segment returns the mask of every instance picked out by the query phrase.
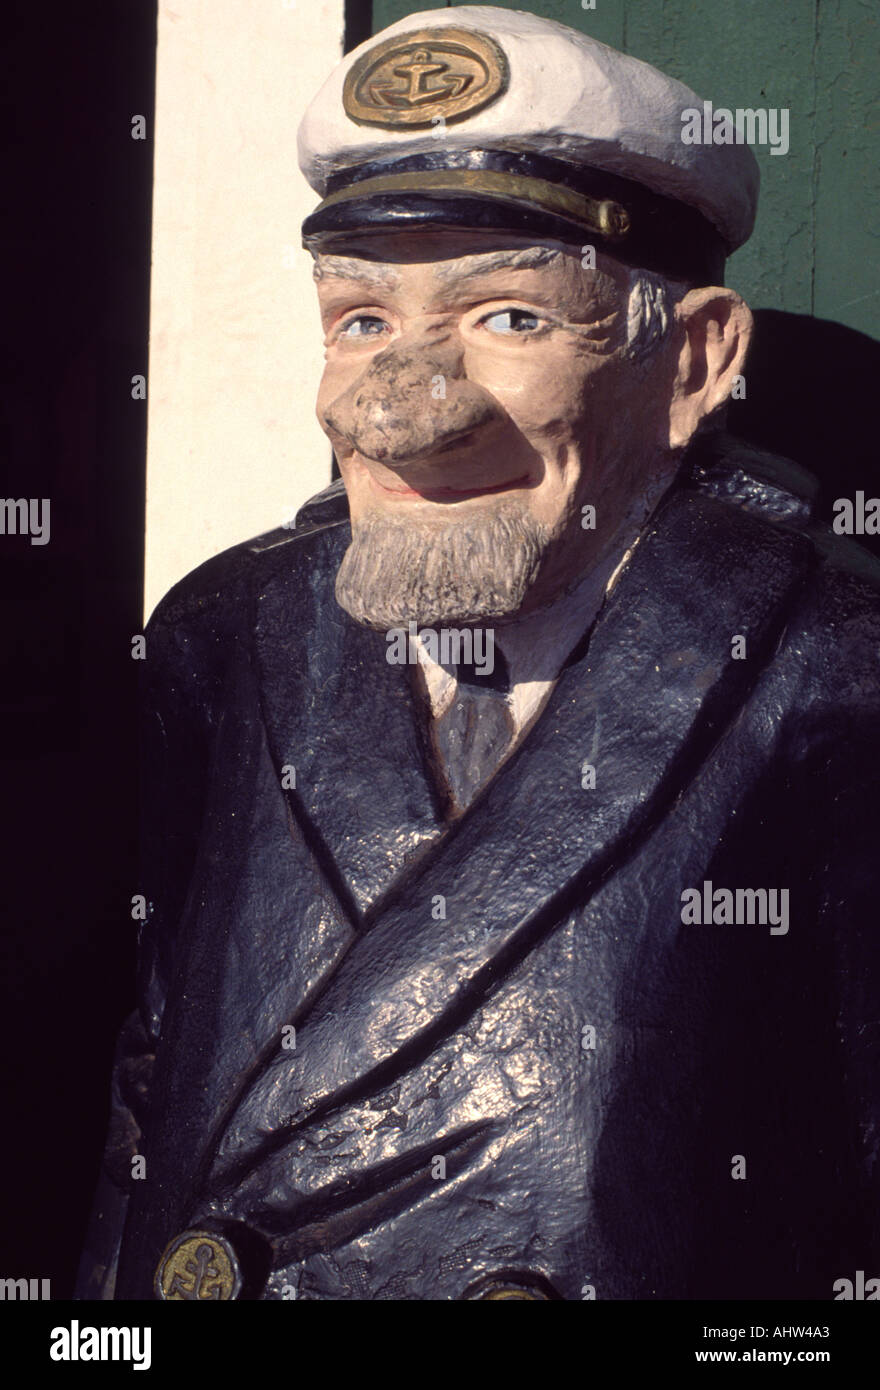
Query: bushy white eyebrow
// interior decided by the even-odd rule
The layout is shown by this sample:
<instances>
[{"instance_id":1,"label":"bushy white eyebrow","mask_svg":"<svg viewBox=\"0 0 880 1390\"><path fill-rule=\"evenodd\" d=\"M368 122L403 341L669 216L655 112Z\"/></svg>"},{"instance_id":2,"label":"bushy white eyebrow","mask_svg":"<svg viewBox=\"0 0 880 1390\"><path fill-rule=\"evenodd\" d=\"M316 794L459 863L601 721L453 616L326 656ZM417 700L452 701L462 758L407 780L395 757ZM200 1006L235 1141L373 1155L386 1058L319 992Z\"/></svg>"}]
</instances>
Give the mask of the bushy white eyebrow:
<instances>
[{"instance_id":1,"label":"bushy white eyebrow","mask_svg":"<svg viewBox=\"0 0 880 1390\"><path fill-rule=\"evenodd\" d=\"M313 277L316 282L329 277L352 279L373 283L385 288L393 288L399 281L399 274L388 264L377 265L357 258L327 254L316 255L313 270Z\"/></svg>"},{"instance_id":2,"label":"bushy white eyebrow","mask_svg":"<svg viewBox=\"0 0 880 1390\"><path fill-rule=\"evenodd\" d=\"M437 271L437 278L442 281L456 277L463 272L469 274L485 274L507 269L528 269L535 268L548 264L564 254L560 247L534 246L515 250L481 253L467 255L439 265Z\"/></svg>"}]
</instances>

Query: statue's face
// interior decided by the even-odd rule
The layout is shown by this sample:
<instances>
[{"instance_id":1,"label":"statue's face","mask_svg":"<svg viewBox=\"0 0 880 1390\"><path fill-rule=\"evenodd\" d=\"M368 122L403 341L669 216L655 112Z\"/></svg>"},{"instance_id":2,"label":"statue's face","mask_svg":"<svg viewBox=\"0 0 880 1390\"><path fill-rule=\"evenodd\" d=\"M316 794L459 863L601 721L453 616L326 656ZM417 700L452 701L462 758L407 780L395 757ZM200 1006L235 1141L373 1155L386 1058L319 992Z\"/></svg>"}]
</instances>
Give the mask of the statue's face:
<instances>
[{"instance_id":1,"label":"statue's face","mask_svg":"<svg viewBox=\"0 0 880 1390\"><path fill-rule=\"evenodd\" d=\"M675 467L669 448L669 411L678 353L663 346L643 361L633 361L625 350L630 271L604 257L596 269L583 269L579 251L510 236L424 230L419 233L370 234L316 260L316 277L326 340L326 364L317 401L318 418L333 444L350 502L354 541L340 571L336 595L351 615L373 627L505 619L544 606L636 528L668 485Z\"/></svg>"}]
</instances>

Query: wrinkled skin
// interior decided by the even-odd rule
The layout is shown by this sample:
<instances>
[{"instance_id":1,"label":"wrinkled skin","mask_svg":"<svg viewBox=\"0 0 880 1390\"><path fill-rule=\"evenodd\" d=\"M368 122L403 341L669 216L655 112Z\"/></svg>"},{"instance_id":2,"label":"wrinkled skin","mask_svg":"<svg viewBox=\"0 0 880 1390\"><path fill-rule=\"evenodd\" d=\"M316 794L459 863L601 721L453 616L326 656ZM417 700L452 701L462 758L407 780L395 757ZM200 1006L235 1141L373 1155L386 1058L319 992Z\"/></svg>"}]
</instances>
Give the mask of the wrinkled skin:
<instances>
[{"instance_id":1,"label":"wrinkled skin","mask_svg":"<svg viewBox=\"0 0 880 1390\"><path fill-rule=\"evenodd\" d=\"M552 531L552 543L519 611L524 613L544 606L598 562L610 548L631 540L674 476L681 453L702 420L724 403L745 357L751 328L750 311L733 291L717 288L692 289L676 306L674 326L660 347L638 362L625 350L629 270L600 255L596 270L584 269L576 247L549 257L532 239L441 230L430 234L385 233L353 238L316 259L316 280L326 340L326 364L317 401L317 416L333 445L349 498L353 524L377 512L411 526L497 507L515 502ZM581 526L584 504L596 507L595 531Z\"/></svg>"}]
</instances>

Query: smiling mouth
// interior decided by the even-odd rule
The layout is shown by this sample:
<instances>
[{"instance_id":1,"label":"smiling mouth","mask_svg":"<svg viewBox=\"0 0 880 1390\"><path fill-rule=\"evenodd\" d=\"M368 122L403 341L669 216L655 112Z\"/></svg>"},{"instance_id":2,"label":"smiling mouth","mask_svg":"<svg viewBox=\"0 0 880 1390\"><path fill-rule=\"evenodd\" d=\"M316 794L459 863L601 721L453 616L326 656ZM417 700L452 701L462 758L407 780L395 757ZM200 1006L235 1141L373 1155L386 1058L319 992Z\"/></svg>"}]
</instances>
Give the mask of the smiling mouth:
<instances>
[{"instance_id":1,"label":"smiling mouth","mask_svg":"<svg viewBox=\"0 0 880 1390\"><path fill-rule=\"evenodd\" d=\"M400 487L388 487L373 478L373 484L384 493L400 498L449 502L484 496L524 486L532 481L528 473L517 478L480 488L425 487L415 488L406 486Z\"/></svg>"}]
</instances>

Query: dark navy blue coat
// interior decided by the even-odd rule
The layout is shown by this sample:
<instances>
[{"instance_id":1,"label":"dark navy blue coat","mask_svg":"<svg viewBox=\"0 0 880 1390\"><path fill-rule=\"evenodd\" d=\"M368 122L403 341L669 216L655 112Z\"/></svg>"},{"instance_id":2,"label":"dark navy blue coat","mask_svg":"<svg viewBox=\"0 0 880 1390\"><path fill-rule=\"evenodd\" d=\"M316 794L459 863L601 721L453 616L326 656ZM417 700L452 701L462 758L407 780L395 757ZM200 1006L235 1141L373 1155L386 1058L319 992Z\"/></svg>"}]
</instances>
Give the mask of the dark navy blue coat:
<instances>
[{"instance_id":1,"label":"dark navy blue coat","mask_svg":"<svg viewBox=\"0 0 880 1390\"><path fill-rule=\"evenodd\" d=\"M216 557L171 590L147 628L143 934L140 1009L123 1034L114 1077L114 1117L80 1289L87 1296L151 1297L156 1264L172 1236L214 1222L240 1253L247 1297L331 1299L455 1299L477 1296L494 1278L540 1297L621 1299L832 1298L836 1279L880 1271L878 1187L880 570L860 548L810 524L810 481L795 467L722 438L693 452L684 481L663 503L605 605L564 670L534 728L465 816L447 826L427 762L421 718L407 668L386 663L384 635L359 628L334 602L334 578L350 532L339 485L305 508L294 531L278 531ZM789 932L775 935L766 924L683 924L682 891L709 881L716 887L789 889ZM131 1181L131 1153L145 1155L146 1178ZM596 788L582 786L583 762L596 766Z\"/></svg>"}]
</instances>

